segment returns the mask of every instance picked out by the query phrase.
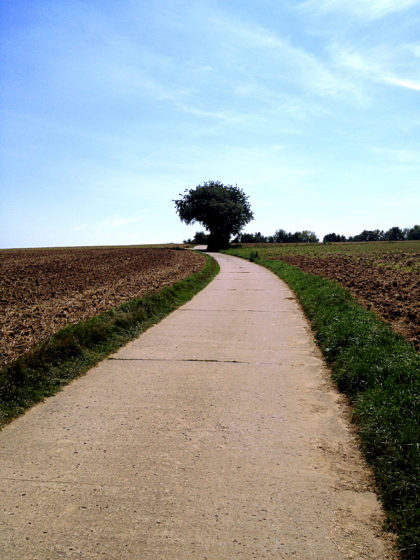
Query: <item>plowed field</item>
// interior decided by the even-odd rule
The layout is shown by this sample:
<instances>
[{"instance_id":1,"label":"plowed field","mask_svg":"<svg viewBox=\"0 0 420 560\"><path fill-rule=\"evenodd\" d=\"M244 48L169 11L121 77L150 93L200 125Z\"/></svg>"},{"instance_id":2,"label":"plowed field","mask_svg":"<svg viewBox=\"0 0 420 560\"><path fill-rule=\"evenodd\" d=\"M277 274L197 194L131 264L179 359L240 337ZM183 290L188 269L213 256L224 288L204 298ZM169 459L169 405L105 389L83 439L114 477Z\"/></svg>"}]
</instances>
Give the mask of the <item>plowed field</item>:
<instances>
[{"instance_id":1,"label":"plowed field","mask_svg":"<svg viewBox=\"0 0 420 560\"><path fill-rule=\"evenodd\" d=\"M130 299L148 294L182 279L203 268L205 261L204 256L188 251L152 248L67 248L61 249L0 250L0 330L2 343L0 349L0 368L15 359L67 324L77 322L116 306Z\"/></svg>"},{"instance_id":2,"label":"plowed field","mask_svg":"<svg viewBox=\"0 0 420 560\"><path fill-rule=\"evenodd\" d=\"M367 308L377 313L395 330L420 350L420 253L397 253L391 253L361 256L356 254L352 255L322 255L318 256L304 255L283 255L281 259L300 268L305 271L323 276L336 281L342 285L349 288L359 301Z\"/></svg>"},{"instance_id":3,"label":"plowed field","mask_svg":"<svg viewBox=\"0 0 420 560\"><path fill-rule=\"evenodd\" d=\"M263 259L282 260L298 267L307 272L323 276L336 281L343 286L349 288L358 301L366 308L375 312L392 328L420 350L420 241L413 241L315 244L243 244L244 249L255 249Z\"/></svg>"}]
</instances>

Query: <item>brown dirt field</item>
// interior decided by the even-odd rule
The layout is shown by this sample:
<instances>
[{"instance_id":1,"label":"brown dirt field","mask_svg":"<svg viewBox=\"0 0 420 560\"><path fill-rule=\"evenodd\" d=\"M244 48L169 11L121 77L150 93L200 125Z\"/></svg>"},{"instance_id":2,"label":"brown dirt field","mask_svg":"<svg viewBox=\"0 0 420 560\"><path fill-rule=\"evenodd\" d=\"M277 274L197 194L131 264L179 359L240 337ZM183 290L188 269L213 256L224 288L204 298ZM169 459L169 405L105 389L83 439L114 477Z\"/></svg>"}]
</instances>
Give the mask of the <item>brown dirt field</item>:
<instances>
[{"instance_id":1,"label":"brown dirt field","mask_svg":"<svg viewBox=\"0 0 420 560\"><path fill-rule=\"evenodd\" d=\"M205 261L204 256L188 251L152 248L65 248L61 249L28 249L0 251L0 330L2 341L0 352L0 368L31 349L38 343L69 323L75 323L105 311L135 297L141 297L182 279L203 268Z\"/></svg>"},{"instance_id":2,"label":"brown dirt field","mask_svg":"<svg viewBox=\"0 0 420 560\"><path fill-rule=\"evenodd\" d=\"M406 253L391 253L374 256L326 255L321 257L302 255L281 256L281 259L291 264L296 265L304 271L320 275L333 280L348 288L365 307L375 312L398 333L420 350L420 254Z\"/></svg>"}]
</instances>

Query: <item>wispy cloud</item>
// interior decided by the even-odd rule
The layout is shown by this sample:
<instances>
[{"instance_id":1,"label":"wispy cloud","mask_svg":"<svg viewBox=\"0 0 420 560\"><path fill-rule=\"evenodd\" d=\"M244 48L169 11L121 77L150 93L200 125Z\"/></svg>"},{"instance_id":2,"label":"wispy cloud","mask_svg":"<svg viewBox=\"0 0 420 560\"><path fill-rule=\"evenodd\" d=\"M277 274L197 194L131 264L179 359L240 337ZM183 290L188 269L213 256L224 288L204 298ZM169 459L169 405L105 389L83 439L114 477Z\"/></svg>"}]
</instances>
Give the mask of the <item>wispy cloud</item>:
<instances>
[{"instance_id":1,"label":"wispy cloud","mask_svg":"<svg viewBox=\"0 0 420 560\"><path fill-rule=\"evenodd\" d=\"M111 219L106 221L105 221L101 224L103 227L118 228L122 226L126 226L126 225L138 223L142 221L141 217L126 218L120 217L115 217Z\"/></svg>"},{"instance_id":2,"label":"wispy cloud","mask_svg":"<svg viewBox=\"0 0 420 560\"><path fill-rule=\"evenodd\" d=\"M296 86L300 86L318 95L338 96L353 91L353 84L347 81L343 75L338 75L322 60L310 52L277 35L267 28L256 25L250 26L246 23L237 20L233 21L226 17L222 20L218 20L216 25L232 48L236 50L239 64L242 65L244 75L250 71L254 74L261 76L263 82L275 83L272 76L281 76L281 82L291 82ZM261 65L251 69L252 60L257 60Z\"/></svg>"},{"instance_id":3,"label":"wispy cloud","mask_svg":"<svg viewBox=\"0 0 420 560\"><path fill-rule=\"evenodd\" d=\"M78 225L72 229L76 232L88 230L101 231L112 229L118 229L128 225L135 224L139 223L143 221L143 217L127 217L115 216L99 221L93 221L88 224L86 223Z\"/></svg>"},{"instance_id":4,"label":"wispy cloud","mask_svg":"<svg viewBox=\"0 0 420 560\"><path fill-rule=\"evenodd\" d=\"M362 52L355 49L343 49L337 46L331 49L334 62L337 66L349 69L362 76L367 80L390 84L408 89L420 91L420 82L412 75L418 75L417 68L418 64L411 54L418 46L409 44L396 46L392 49L389 47L375 47Z\"/></svg>"},{"instance_id":5,"label":"wispy cloud","mask_svg":"<svg viewBox=\"0 0 420 560\"><path fill-rule=\"evenodd\" d=\"M408 49L415 57L420 58L420 43L412 43L407 46Z\"/></svg>"},{"instance_id":6,"label":"wispy cloud","mask_svg":"<svg viewBox=\"0 0 420 560\"><path fill-rule=\"evenodd\" d=\"M411 8L420 4L419 0L306 0L300 7L310 12L317 13L340 12L364 20L374 20L382 18L388 15L406 11Z\"/></svg>"},{"instance_id":7,"label":"wispy cloud","mask_svg":"<svg viewBox=\"0 0 420 560\"><path fill-rule=\"evenodd\" d=\"M420 91L420 82L417 82L417 83L402 79L394 77L387 77L389 78L384 78L384 81L394 85L418 91Z\"/></svg>"},{"instance_id":8,"label":"wispy cloud","mask_svg":"<svg viewBox=\"0 0 420 560\"><path fill-rule=\"evenodd\" d=\"M414 150L403 148L398 149L392 148L387 148L376 146L371 146L370 150L374 154L382 157L389 162L400 164L411 164L420 165L420 153Z\"/></svg>"},{"instance_id":9,"label":"wispy cloud","mask_svg":"<svg viewBox=\"0 0 420 560\"><path fill-rule=\"evenodd\" d=\"M202 27L202 35L212 40L212 50L206 63L194 53L185 59L179 58L171 63L168 58L142 51L142 60L128 56L122 65L112 64L106 75L125 96L140 97L145 96L165 103L168 109L207 121L212 120L219 126L228 125L266 125L275 116L282 116L282 120L301 121L320 114L320 106L316 99L338 97L355 100L361 95L359 89L341 73L310 52L275 33L266 27L231 18L224 12L209 9L205 23L190 20L190 27ZM134 42L129 50L130 39L119 38L117 42L123 51L136 52L137 46ZM302 96L295 94L300 91Z\"/></svg>"}]
</instances>

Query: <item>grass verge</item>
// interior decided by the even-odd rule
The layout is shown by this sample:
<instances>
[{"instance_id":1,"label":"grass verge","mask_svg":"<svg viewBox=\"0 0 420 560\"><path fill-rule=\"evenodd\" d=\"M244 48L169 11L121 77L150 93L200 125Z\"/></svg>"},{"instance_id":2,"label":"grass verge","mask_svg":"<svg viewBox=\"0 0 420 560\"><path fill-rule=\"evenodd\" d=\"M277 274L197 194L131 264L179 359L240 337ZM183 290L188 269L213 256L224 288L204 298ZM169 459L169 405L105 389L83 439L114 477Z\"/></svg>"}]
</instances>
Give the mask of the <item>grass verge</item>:
<instances>
[{"instance_id":1,"label":"grass verge","mask_svg":"<svg viewBox=\"0 0 420 560\"><path fill-rule=\"evenodd\" d=\"M36 403L57 392L64 385L73 379L83 374L93 366L189 300L212 280L219 271L219 266L215 260L206 255L207 262L202 270L183 280L154 294L138 299L134 299L104 313L74 325L67 326L36 347L34 350L0 370L0 427L4 425Z\"/></svg>"},{"instance_id":2,"label":"grass verge","mask_svg":"<svg viewBox=\"0 0 420 560\"><path fill-rule=\"evenodd\" d=\"M354 420L358 427L363 451L374 472L388 518L388 527L398 533L398 545L402 557L411 560L420 559L420 357L413 347L396 334L372 312L366 310L356 302L348 290L329 280L302 271L298 268L281 261L264 259L263 250L238 249L227 252L254 261L270 269L282 279L293 289L312 325L317 342L330 366L339 389L347 394L354 409Z\"/></svg>"}]
</instances>

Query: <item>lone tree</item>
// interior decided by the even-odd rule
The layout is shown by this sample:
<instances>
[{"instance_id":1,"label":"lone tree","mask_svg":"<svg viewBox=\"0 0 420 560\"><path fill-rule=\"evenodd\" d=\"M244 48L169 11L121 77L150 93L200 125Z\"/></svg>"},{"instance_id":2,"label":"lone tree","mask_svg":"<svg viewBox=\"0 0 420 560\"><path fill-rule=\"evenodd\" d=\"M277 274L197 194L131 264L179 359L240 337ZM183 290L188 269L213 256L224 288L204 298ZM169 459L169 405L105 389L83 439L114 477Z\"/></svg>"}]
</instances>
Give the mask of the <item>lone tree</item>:
<instances>
[{"instance_id":1,"label":"lone tree","mask_svg":"<svg viewBox=\"0 0 420 560\"><path fill-rule=\"evenodd\" d=\"M199 222L209 231L208 244L208 250L215 251L228 247L231 236L238 235L243 227L254 218L246 195L238 186L225 185L218 181L207 181L193 189L186 189L181 199L174 200L177 212L181 220L187 224Z\"/></svg>"}]
</instances>

